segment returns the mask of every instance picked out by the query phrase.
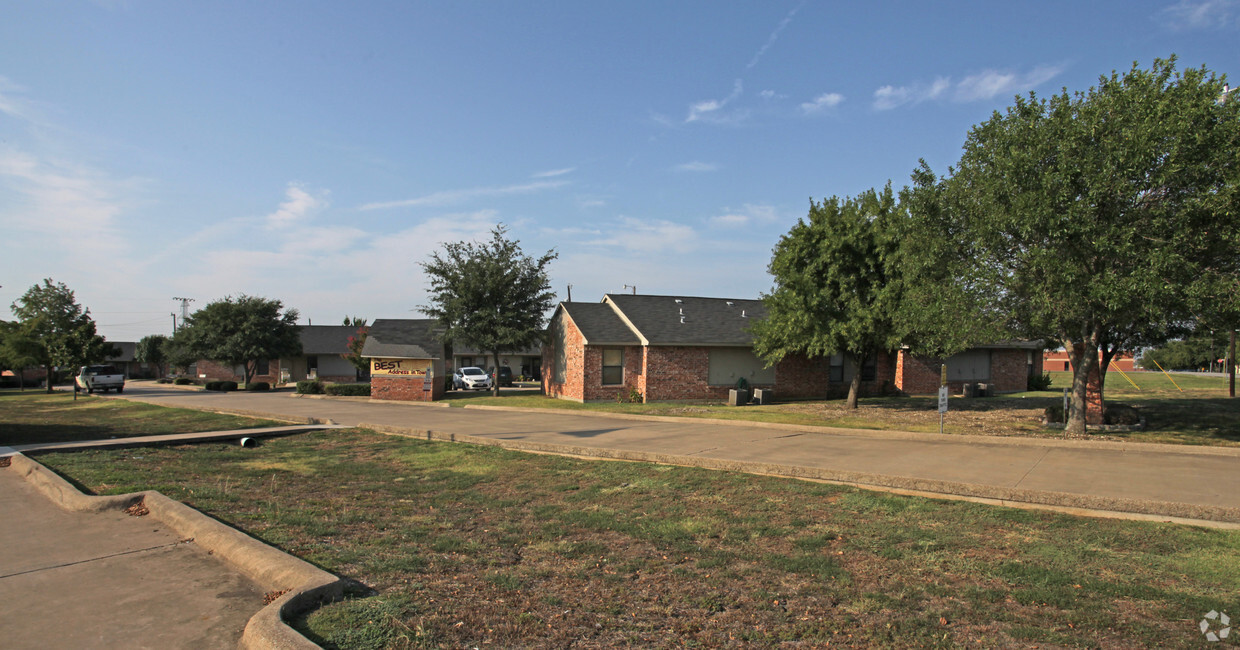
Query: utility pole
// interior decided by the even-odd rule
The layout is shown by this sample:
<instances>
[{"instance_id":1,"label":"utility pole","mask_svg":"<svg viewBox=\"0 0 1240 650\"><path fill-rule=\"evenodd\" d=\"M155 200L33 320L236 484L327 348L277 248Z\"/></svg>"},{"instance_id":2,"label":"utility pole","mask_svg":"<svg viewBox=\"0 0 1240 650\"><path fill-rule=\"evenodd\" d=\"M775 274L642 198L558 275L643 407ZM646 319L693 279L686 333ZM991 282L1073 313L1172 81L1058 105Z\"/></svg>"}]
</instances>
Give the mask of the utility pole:
<instances>
[{"instance_id":1,"label":"utility pole","mask_svg":"<svg viewBox=\"0 0 1240 650\"><path fill-rule=\"evenodd\" d=\"M1236 346L1236 330L1230 330L1230 343L1228 359L1229 389L1229 397L1235 398Z\"/></svg>"},{"instance_id":2,"label":"utility pole","mask_svg":"<svg viewBox=\"0 0 1240 650\"><path fill-rule=\"evenodd\" d=\"M171 299L181 301L181 320L182 324L187 321L188 313L188 304L196 299L181 297L174 297ZM174 321L174 335L175 333L175 319Z\"/></svg>"},{"instance_id":3,"label":"utility pole","mask_svg":"<svg viewBox=\"0 0 1240 650\"><path fill-rule=\"evenodd\" d=\"M171 313L172 321L172 332L175 336L177 329L177 314L174 312Z\"/></svg>"}]
</instances>

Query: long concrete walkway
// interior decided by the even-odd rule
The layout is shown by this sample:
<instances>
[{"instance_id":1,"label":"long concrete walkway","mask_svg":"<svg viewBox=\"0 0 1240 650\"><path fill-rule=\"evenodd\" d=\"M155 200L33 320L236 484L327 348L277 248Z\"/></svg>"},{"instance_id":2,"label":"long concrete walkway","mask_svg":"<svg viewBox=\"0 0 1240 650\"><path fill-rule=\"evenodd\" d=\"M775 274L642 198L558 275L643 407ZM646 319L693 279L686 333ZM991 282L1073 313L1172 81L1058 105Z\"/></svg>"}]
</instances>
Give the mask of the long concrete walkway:
<instances>
[{"instance_id":1,"label":"long concrete walkway","mask_svg":"<svg viewBox=\"0 0 1240 650\"><path fill-rule=\"evenodd\" d=\"M261 588L151 516L131 516L118 510L90 513L60 509L13 470L0 467L0 648L236 648L249 618L264 608L264 593Z\"/></svg>"},{"instance_id":2,"label":"long concrete walkway","mask_svg":"<svg viewBox=\"0 0 1240 650\"><path fill-rule=\"evenodd\" d=\"M1090 441L964 436L819 428L673 418L632 417L553 411L465 408L352 400L312 399L285 393L213 393L179 390L155 384L132 384L122 397L156 404L249 413L354 426L364 425L395 433L595 457L654 461L819 479L914 493L934 494L992 502L1158 519L1192 520L1240 524L1240 449Z\"/></svg>"}]
</instances>

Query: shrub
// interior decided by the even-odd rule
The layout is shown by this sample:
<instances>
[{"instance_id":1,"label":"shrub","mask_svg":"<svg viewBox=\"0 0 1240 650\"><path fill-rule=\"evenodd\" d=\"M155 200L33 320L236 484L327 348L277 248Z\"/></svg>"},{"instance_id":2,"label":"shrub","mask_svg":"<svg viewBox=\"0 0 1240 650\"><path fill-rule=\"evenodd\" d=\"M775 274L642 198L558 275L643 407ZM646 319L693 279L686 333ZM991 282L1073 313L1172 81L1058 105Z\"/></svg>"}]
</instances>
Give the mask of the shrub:
<instances>
[{"instance_id":1,"label":"shrub","mask_svg":"<svg viewBox=\"0 0 1240 650\"><path fill-rule=\"evenodd\" d=\"M238 388L238 383L234 381L222 381L220 390L225 391L236 391Z\"/></svg>"},{"instance_id":2,"label":"shrub","mask_svg":"<svg viewBox=\"0 0 1240 650\"><path fill-rule=\"evenodd\" d=\"M1137 409L1131 406L1122 404L1112 404L1107 406L1104 418L1105 423L1109 425L1121 425L1134 426L1140 423L1140 415Z\"/></svg>"},{"instance_id":3,"label":"shrub","mask_svg":"<svg viewBox=\"0 0 1240 650\"><path fill-rule=\"evenodd\" d=\"M245 390L250 391L268 391L272 388L268 382L260 381L258 382L252 382L246 385Z\"/></svg>"},{"instance_id":4,"label":"shrub","mask_svg":"<svg viewBox=\"0 0 1240 650\"><path fill-rule=\"evenodd\" d=\"M296 385L296 393L301 394L324 394L324 383L316 379L298 381Z\"/></svg>"},{"instance_id":5,"label":"shrub","mask_svg":"<svg viewBox=\"0 0 1240 650\"><path fill-rule=\"evenodd\" d=\"M173 380L168 378L160 378L155 381L160 384L169 384L173 383Z\"/></svg>"},{"instance_id":6,"label":"shrub","mask_svg":"<svg viewBox=\"0 0 1240 650\"><path fill-rule=\"evenodd\" d=\"M1047 423L1064 423L1065 421L1063 404L1057 403L1046 408L1044 414L1046 424Z\"/></svg>"},{"instance_id":7,"label":"shrub","mask_svg":"<svg viewBox=\"0 0 1240 650\"><path fill-rule=\"evenodd\" d=\"M330 384L325 387L326 394L336 396L371 396L371 385L367 383L339 383L337 384Z\"/></svg>"},{"instance_id":8,"label":"shrub","mask_svg":"<svg viewBox=\"0 0 1240 650\"><path fill-rule=\"evenodd\" d=\"M1028 377L1027 391L1043 391L1050 390L1052 379L1051 375L1047 374L1041 374Z\"/></svg>"},{"instance_id":9,"label":"shrub","mask_svg":"<svg viewBox=\"0 0 1240 650\"><path fill-rule=\"evenodd\" d=\"M204 386L205 390L212 391L220 391L224 390L222 386L223 382L219 381L207 381Z\"/></svg>"},{"instance_id":10,"label":"shrub","mask_svg":"<svg viewBox=\"0 0 1240 650\"><path fill-rule=\"evenodd\" d=\"M194 380L188 377L178 377L172 382L176 385L191 385L195 383Z\"/></svg>"}]
</instances>

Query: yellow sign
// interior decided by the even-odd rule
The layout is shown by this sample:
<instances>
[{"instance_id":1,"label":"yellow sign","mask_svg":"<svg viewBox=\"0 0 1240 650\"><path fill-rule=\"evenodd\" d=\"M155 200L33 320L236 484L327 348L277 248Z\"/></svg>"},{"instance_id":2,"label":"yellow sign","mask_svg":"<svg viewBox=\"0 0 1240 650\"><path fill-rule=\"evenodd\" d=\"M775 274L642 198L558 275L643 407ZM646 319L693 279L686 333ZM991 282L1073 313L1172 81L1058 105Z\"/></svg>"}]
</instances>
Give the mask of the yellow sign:
<instances>
[{"instance_id":1,"label":"yellow sign","mask_svg":"<svg viewBox=\"0 0 1240 650\"><path fill-rule=\"evenodd\" d=\"M371 375L392 375L418 377L424 377L432 372L430 360L392 359L371 359Z\"/></svg>"}]
</instances>

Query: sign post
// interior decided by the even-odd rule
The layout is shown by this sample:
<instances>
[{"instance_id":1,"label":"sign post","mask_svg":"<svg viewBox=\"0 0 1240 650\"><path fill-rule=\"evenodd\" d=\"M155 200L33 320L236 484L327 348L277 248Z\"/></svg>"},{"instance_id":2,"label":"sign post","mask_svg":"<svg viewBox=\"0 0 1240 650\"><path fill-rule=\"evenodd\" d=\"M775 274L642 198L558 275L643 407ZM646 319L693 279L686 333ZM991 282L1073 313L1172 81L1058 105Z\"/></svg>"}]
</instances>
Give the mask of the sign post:
<instances>
[{"instance_id":1,"label":"sign post","mask_svg":"<svg viewBox=\"0 0 1240 650\"><path fill-rule=\"evenodd\" d=\"M948 394L947 371L946 366L944 363L941 367L941 379L938 396L938 410L940 414L940 427L939 432L941 435L944 431L944 424L945 414L948 410Z\"/></svg>"}]
</instances>

